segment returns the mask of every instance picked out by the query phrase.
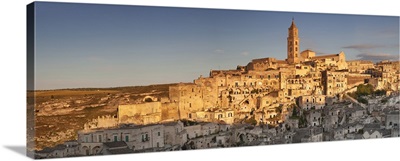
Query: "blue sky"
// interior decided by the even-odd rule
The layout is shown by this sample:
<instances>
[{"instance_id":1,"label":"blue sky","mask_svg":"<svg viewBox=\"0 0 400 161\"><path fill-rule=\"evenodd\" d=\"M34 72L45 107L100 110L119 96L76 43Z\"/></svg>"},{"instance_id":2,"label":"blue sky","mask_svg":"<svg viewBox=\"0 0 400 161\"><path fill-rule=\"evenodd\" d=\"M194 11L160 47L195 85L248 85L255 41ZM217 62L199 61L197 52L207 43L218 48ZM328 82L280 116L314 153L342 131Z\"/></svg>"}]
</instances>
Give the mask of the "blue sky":
<instances>
[{"instance_id":1,"label":"blue sky","mask_svg":"<svg viewBox=\"0 0 400 161\"><path fill-rule=\"evenodd\" d=\"M399 17L371 16L326 14L237 10L199 9L158 7L80 4L54 3L36 2L36 89L56 89L65 88L129 86L183 82L190 82L202 75L206 77L211 69L235 69L237 65L245 65L253 59L268 57L273 57L280 59L286 59L286 45L287 31L293 17L299 30L301 50L310 49L315 51L319 54L333 54L341 51L345 52L347 60L363 59L377 61L385 59L397 60L399 56Z\"/></svg>"}]
</instances>

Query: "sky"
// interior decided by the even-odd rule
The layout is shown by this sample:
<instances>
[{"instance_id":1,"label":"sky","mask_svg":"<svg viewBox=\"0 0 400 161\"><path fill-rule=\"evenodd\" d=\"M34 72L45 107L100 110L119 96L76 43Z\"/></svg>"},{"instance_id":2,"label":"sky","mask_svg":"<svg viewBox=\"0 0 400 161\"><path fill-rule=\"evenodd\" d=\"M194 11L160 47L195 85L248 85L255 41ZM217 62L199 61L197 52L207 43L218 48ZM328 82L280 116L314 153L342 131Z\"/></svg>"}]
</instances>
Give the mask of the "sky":
<instances>
[{"instance_id":1,"label":"sky","mask_svg":"<svg viewBox=\"0 0 400 161\"><path fill-rule=\"evenodd\" d=\"M320 55L325 54L336 54L342 51L346 54L346 60L355 60L359 59L376 61L385 60L399 60L399 17L308 13L210 9L111 5L57 3L37 2L35 12L35 86L37 90L72 88L107 87L132 86L184 82L192 82L201 75L208 76L211 69L235 69L237 65L245 65L253 59L271 57L283 60L286 58L286 42L288 29L293 18L299 30L300 44L300 50L311 49Z\"/></svg>"}]
</instances>

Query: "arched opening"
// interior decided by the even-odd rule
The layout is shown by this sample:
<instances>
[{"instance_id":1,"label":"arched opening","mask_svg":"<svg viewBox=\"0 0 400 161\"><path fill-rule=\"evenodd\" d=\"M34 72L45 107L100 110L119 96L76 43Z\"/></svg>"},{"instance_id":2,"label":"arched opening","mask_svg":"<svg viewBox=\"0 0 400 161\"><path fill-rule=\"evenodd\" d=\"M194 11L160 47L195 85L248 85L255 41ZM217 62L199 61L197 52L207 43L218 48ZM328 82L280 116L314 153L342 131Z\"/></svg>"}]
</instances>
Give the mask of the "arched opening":
<instances>
[{"instance_id":1,"label":"arched opening","mask_svg":"<svg viewBox=\"0 0 400 161\"><path fill-rule=\"evenodd\" d=\"M82 149L82 153L83 151L84 155L89 155L90 153L89 148L87 146L83 146Z\"/></svg>"},{"instance_id":2,"label":"arched opening","mask_svg":"<svg viewBox=\"0 0 400 161\"><path fill-rule=\"evenodd\" d=\"M95 146L94 148L93 146L92 153L93 154L100 154L101 150L101 147L99 146Z\"/></svg>"}]
</instances>

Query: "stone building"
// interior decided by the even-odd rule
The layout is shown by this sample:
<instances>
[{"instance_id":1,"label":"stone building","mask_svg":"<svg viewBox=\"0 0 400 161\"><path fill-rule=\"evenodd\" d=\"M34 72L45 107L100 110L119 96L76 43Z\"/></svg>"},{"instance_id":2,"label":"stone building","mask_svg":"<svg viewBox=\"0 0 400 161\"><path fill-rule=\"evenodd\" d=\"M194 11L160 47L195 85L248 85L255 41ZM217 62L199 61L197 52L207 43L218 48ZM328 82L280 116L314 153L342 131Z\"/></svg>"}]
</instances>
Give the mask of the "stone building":
<instances>
[{"instance_id":1,"label":"stone building","mask_svg":"<svg viewBox=\"0 0 400 161\"><path fill-rule=\"evenodd\" d=\"M319 109L323 108L326 104L325 97L326 99L326 95L309 95L307 96L302 96L298 97L298 104L300 108L306 110L315 109Z\"/></svg>"},{"instance_id":2,"label":"stone building","mask_svg":"<svg viewBox=\"0 0 400 161\"><path fill-rule=\"evenodd\" d=\"M390 88L399 89L399 62L393 62L383 61L375 65L368 61L357 60L347 61L344 52L339 52L338 54L318 55L313 51L309 49L301 51L300 46L299 30L293 19L288 29L287 44L287 58L281 61L271 57L253 59L246 66L238 65L236 69L222 70L211 70L208 77L201 76L190 83L179 83L169 87L169 95L167 99L151 99L155 102L147 102L131 105L120 105L118 109L118 123L150 124L168 120L177 120L186 119L197 121L233 123L255 118L258 124L262 123L275 124L282 123L288 114L274 109L285 104L292 104L297 103L303 109L320 109L334 100L340 99L344 92L359 84L368 83L375 84L376 89ZM270 119L278 114L282 117Z\"/></svg>"},{"instance_id":3,"label":"stone building","mask_svg":"<svg viewBox=\"0 0 400 161\"><path fill-rule=\"evenodd\" d=\"M374 65L372 61L360 60L350 60L352 61L347 61L349 73L364 73L369 69L374 69L375 66Z\"/></svg>"},{"instance_id":4,"label":"stone building","mask_svg":"<svg viewBox=\"0 0 400 161\"><path fill-rule=\"evenodd\" d=\"M132 126L120 127L105 129L98 129L84 130L78 131L78 142L80 145L81 150L81 155L93 155L102 154L102 150L105 144L112 142L122 142L126 143L127 147L133 151L138 150L143 150L153 148L159 148L164 147L164 125L156 124L154 125L144 125Z\"/></svg>"},{"instance_id":5,"label":"stone building","mask_svg":"<svg viewBox=\"0 0 400 161\"><path fill-rule=\"evenodd\" d=\"M36 151L35 153L35 157L36 159L49 158L60 158L65 157L80 156L80 154L79 143L75 141L67 141L63 144L59 144L54 147L49 147L42 149L44 150Z\"/></svg>"},{"instance_id":6,"label":"stone building","mask_svg":"<svg viewBox=\"0 0 400 161\"><path fill-rule=\"evenodd\" d=\"M391 112L387 114L386 113L385 124L385 128L388 129L396 128L398 129L400 125L400 116L399 111L395 111Z\"/></svg>"},{"instance_id":7,"label":"stone building","mask_svg":"<svg viewBox=\"0 0 400 161\"><path fill-rule=\"evenodd\" d=\"M340 93L344 92L347 88L347 78L348 72L346 71L330 71L326 70L322 72L323 81L322 82L324 90L325 91L324 94L328 96L333 96Z\"/></svg>"}]
</instances>

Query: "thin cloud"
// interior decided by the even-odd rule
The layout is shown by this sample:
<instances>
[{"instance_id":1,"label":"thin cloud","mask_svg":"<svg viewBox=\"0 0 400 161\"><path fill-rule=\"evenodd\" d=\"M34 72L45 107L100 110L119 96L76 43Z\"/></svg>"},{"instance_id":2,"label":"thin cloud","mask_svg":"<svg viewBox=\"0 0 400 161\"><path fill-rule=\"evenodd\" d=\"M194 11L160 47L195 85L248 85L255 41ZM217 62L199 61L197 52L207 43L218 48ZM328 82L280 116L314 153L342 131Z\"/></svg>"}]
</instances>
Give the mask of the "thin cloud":
<instances>
[{"instance_id":1,"label":"thin cloud","mask_svg":"<svg viewBox=\"0 0 400 161\"><path fill-rule=\"evenodd\" d=\"M246 51L244 52L242 52L241 55L246 56L248 56L250 53Z\"/></svg>"},{"instance_id":2,"label":"thin cloud","mask_svg":"<svg viewBox=\"0 0 400 161\"><path fill-rule=\"evenodd\" d=\"M362 60L370 60L375 62L385 60L390 60L392 61L399 60L399 55L395 55L384 53L378 53L380 54L372 53L361 53L363 54L358 54L357 57Z\"/></svg>"},{"instance_id":3,"label":"thin cloud","mask_svg":"<svg viewBox=\"0 0 400 161\"><path fill-rule=\"evenodd\" d=\"M213 51L215 54L223 54L225 51L221 49L217 49Z\"/></svg>"},{"instance_id":4,"label":"thin cloud","mask_svg":"<svg viewBox=\"0 0 400 161\"><path fill-rule=\"evenodd\" d=\"M318 51L313 51L317 54L315 55L328 55L333 53L329 53Z\"/></svg>"},{"instance_id":5,"label":"thin cloud","mask_svg":"<svg viewBox=\"0 0 400 161\"><path fill-rule=\"evenodd\" d=\"M370 44L360 44L356 45L353 45L341 47L344 48L348 49L363 50L369 49L380 48L385 47L384 45Z\"/></svg>"}]
</instances>

